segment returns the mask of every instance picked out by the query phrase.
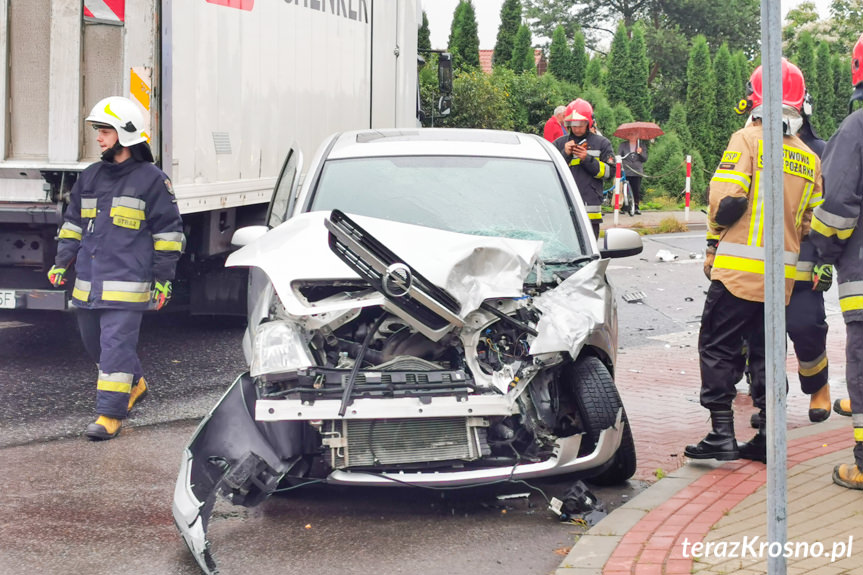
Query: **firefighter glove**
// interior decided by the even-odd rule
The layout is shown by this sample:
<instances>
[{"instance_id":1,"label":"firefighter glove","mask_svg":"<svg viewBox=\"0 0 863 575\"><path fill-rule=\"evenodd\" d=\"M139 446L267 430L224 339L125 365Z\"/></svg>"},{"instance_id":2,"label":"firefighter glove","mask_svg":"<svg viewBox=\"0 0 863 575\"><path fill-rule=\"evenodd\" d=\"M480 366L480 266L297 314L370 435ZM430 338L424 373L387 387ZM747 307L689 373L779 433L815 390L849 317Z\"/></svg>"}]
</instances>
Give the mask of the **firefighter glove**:
<instances>
[{"instance_id":1,"label":"firefighter glove","mask_svg":"<svg viewBox=\"0 0 863 575\"><path fill-rule=\"evenodd\" d=\"M832 286L833 278L833 266L829 264L822 264L813 266L813 274L812 278L813 282L813 291L823 292L828 290Z\"/></svg>"},{"instance_id":2,"label":"firefighter glove","mask_svg":"<svg viewBox=\"0 0 863 575\"><path fill-rule=\"evenodd\" d=\"M154 309L159 310L165 306L171 298L172 292L172 282L168 280L160 281L157 280L154 284L154 286L151 299L154 304Z\"/></svg>"},{"instance_id":3,"label":"firefighter glove","mask_svg":"<svg viewBox=\"0 0 863 575\"><path fill-rule=\"evenodd\" d=\"M65 278L66 268L58 268L55 264L49 271L47 276L50 282L55 288L64 285L66 282Z\"/></svg>"},{"instance_id":4,"label":"firefighter glove","mask_svg":"<svg viewBox=\"0 0 863 575\"><path fill-rule=\"evenodd\" d=\"M711 278L711 273L716 252L716 245L709 245L706 249L705 253L704 272L708 280L712 279Z\"/></svg>"}]
</instances>

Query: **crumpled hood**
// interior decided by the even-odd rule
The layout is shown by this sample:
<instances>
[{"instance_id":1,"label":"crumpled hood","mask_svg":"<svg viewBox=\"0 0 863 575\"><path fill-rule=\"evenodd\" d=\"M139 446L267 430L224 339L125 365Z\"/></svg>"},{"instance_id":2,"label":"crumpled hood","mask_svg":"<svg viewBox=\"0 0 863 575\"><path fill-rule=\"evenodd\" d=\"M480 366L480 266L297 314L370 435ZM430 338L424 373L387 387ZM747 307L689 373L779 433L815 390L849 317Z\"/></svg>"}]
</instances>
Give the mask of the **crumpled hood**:
<instances>
[{"instance_id":1,"label":"crumpled hood","mask_svg":"<svg viewBox=\"0 0 863 575\"><path fill-rule=\"evenodd\" d=\"M461 303L461 318L477 308L485 299L496 297L518 297L522 295L524 280L538 257L543 242L463 234L362 216L352 216L362 227L396 252L398 256L433 283L445 289ZM225 263L227 267L259 267L269 277L287 312L296 316L321 313L343 308L356 307L358 302L340 302L309 307L296 297L291 286L294 281L317 281L359 279L358 275L339 259L328 246L328 232L323 223L330 211L305 213L292 218L249 245L232 254ZM362 305L380 304L376 299L364 299Z\"/></svg>"}]
</instances>

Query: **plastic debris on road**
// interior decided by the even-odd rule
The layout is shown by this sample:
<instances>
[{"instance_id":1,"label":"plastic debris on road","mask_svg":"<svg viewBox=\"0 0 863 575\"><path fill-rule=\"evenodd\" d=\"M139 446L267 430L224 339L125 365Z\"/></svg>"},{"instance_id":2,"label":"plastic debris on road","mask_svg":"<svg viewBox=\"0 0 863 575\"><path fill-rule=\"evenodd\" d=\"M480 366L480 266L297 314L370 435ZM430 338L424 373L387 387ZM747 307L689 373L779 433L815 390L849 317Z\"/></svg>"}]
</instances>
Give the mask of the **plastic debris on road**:
<instances>
[{"instance_id":1,"label":"plastic debris on road","mask_svg":"<svg viewBox=\"0 0 863 575\"><path fill-rule=\"evenodd\" d=\"M656 257L658 261L663 262L670 262L678 259L678 256L669 251L670 250L662 249L657 251Z\"/></svg>"},{"instance_id":2,"label":"plastic debris on road","mask_svg":"<svg viewBox=\"0 0 863 575\"><path fill-rule=\"evenodd\" d=\"M639 303L646 299L646 294L641 291L633 291L635 292L629 292L625 293L622 297L628 303Z\"/></svg>"}]
</instances>

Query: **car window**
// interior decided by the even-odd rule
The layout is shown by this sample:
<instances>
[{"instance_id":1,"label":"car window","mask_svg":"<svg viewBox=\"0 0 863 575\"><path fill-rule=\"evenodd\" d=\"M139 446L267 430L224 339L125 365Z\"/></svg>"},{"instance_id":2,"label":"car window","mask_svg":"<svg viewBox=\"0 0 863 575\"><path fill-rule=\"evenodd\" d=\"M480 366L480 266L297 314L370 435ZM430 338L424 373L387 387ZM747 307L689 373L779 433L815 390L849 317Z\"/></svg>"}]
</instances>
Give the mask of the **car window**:
<instances>
[{"instance_id":1,"label":"car window","mask_svg":"<svg viewBox=\"0 0 863 575\"><path fill-rule=\"evenodd\" d=\"M467 157L428 157L404 156L330 160L325 163L312 197L310 209L314 211L336 209L351 213L464 233L544 241L541 259L570 259L585 254L565 191L552 162L505 158Z\"/></svg>"}]
</instances>

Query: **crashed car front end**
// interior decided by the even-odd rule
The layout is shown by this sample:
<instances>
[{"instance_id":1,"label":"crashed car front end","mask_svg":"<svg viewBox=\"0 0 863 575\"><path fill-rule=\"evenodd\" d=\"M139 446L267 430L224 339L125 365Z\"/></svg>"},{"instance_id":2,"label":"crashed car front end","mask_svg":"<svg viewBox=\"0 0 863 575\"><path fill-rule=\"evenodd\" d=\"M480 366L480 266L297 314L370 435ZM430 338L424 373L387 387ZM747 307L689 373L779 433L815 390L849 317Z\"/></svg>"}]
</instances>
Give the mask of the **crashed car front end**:
<instances>
[{"instance_id":1,"label":"crashed car front end","mask_svg":"<svg viewBox=\"0 0 863 575\"><path fill-rule=\"evenodd\" d=\"M604 274L608 261L592 257L562 273L549 272L538 260L540 242L460 234L372 218L352 218L337 212L299 215L254 244L234 254L228 264L257 267L271 281L255 295L247 343L250 372L239 377L198 429L185 452L175 491L174 518L186 542L205 572L216 572L205 534L210 513L219 493L236 505L255 506L285 482L323 481L336 484L453 486L604 470L613 463L624 438L625 416L620 402L605 406L604 419L589 411L593 381L605 371L605 386L611 381L616 345L616 307ZM303 250L286 252L284 246L303 246ZM398 245L400 258L388 249Z\"/></svg>"}]
</instances>

